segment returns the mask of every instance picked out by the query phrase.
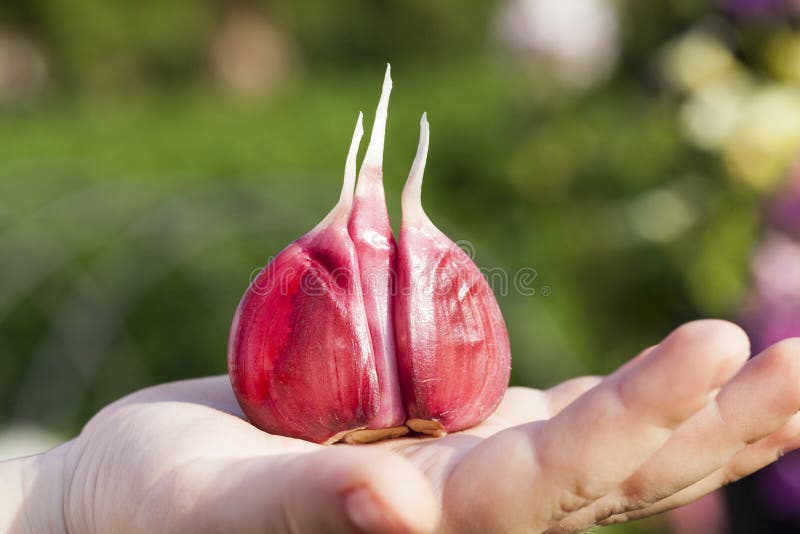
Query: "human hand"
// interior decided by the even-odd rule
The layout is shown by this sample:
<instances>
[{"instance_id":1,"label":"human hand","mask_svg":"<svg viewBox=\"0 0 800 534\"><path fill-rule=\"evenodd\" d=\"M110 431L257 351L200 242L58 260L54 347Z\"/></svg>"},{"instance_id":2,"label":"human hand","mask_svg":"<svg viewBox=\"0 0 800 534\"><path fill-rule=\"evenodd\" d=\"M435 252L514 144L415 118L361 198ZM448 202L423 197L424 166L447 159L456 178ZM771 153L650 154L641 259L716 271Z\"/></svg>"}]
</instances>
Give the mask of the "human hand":
<instances>
[{"instance_id":1,"label":"human hand","mask_svg":"<svg viewBox=\"0 0 800 534\"><path fill-rule=\"evenodd\" d=\"M437 532L454 533L575 532L592 526L640 518L680 506L764 466L800 443L800 338L781 342L748 362L748 339L737 326L720 321L699 321L685 325L608 376L575 378L546 391L511 387L497 412L478 427L437 439L412 437L366 445L324 446L262 432L243 420L226 376L164 384L132 394L98 412L76 439L28 463L23 471L27 497L11 527L23 532L42 523L74 532L264 532L285 533L360 532ZM63 510L41 510L41 503L63 502ZM43 519L40 513L57 512Z\"/></svg>"}]
</instances>

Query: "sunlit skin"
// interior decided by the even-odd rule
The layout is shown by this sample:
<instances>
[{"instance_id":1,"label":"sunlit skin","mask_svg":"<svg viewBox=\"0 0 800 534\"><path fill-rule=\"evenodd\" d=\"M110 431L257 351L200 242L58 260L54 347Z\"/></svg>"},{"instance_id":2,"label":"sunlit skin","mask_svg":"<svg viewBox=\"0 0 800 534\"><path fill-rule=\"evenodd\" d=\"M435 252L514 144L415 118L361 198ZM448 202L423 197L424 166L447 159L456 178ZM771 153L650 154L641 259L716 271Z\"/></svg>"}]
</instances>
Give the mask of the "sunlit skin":
<instances>
[{"instance_id":1,"label":"sunlit skin","mask_svg":"<svg viewBox=\"0 0 800 534\"><path fill-rule=\"evenodd\" d=\"M548 390L510 388L498 410L480 426L441 438L408 437L367 445L322 445L264 433L243 420L226 376L169 383L136 392L105 408L91 420L77 438L44 455L0 464L5 502L0 505L0 531L25 532L238 532L246 533L407 532L478 533L575 532L595 524L626 521L655 514L686 503L762 467L800 444L800 339L783 340L749 361L748 337L736 326L720 320L689 322L606 377L576 377ZM26 499L18 499L19 487L26 487Z\"/></svg>"}]
</instances>

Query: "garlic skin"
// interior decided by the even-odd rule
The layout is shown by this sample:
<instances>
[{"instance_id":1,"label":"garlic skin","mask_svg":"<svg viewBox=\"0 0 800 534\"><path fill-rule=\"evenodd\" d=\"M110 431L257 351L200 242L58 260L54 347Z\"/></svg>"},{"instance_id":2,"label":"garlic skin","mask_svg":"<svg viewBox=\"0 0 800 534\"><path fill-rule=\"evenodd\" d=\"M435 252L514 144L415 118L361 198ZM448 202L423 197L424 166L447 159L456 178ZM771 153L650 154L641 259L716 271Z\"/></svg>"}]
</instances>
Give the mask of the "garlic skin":
<instances>
[{"instance_id":1,"label":"garlic skin","mask_svg":"<svg viewBox=\"0 0 800 534\"><path fill-rule=\"evenodd\" d=\"M509 341L503 317L489 285L469 256L433 225L421 206L421 188L429 141L428 118L423 113L418 151L402 195L402 219L397 258L398 285L396 295L395 326L399 375L408 418L406 424L415 431L438 436L477 425L492 413L502 400L510 378L511 356Z\"/></svg>"},{"instance_id":2,"label":"garlic skin","mask_svg":"<svg viewBox=\"0 0 800 534\"><path fill-rule=\"evenodd\" d=\"M370 140L360 171L348 227L350 236L355 246L361 277L365 308L371 336L380 396L379 412L369 423L368 428L373 430L384 429L394 437L407 433L404 423L406 419L397 371L394 329L394 307L396 246L387 211L383 186L382 163L389 98L392 86L388 64ZM365 432L354 434L353 438L372 435Z\"/></svg>"},{"instance_id":3,"label":"garlic skin","mask_svg":"<svg viewBox=\"0 0 800 534\"><path fill-rule=\"evenodd\" d=\"M363 132L362 118L360 114L346 163L345 177L340 200L330 213L310 232L289 245L263 269L244 294L232 323L228 349L229 374L238 402L251 423L267 432L305 439L319 443L330 443L340 440L352 431L365 428L377 413L380 402L377 379L355 248L347 229L353 194L356 152Z\"/></svg>"}]
</instances>

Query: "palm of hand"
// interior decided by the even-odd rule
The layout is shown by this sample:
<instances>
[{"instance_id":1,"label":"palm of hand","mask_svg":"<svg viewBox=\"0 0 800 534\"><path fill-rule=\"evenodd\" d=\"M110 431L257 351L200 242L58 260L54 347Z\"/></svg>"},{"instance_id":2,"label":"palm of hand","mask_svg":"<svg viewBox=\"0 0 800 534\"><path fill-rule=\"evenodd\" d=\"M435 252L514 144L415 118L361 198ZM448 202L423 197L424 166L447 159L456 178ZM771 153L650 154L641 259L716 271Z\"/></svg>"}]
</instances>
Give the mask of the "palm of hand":
<instances>
[{"instance_id":1,"label":"palm of hand","mask_svg":"<svg viewBox=\"0 0 800 534\"><path fill-rule=\"evenodd\" d=\"M87 426L68 451L67 522L75 531L112 532L402 532L406 531L481 532L572 532L597 524L646 516L689 502L774 460L778 455L800 445L800 387L800 344L794 339L775 346L744 365L749 351L746 338L736 326L717 321L691 322L604 379L590 377L571 380L547 391L512 387L497 412L478 427L437 439L410 437L364 446L324 446L264 433L243 420L226 376L166 384L138 392L105 408Z\"/></svg>"}]
</instances>

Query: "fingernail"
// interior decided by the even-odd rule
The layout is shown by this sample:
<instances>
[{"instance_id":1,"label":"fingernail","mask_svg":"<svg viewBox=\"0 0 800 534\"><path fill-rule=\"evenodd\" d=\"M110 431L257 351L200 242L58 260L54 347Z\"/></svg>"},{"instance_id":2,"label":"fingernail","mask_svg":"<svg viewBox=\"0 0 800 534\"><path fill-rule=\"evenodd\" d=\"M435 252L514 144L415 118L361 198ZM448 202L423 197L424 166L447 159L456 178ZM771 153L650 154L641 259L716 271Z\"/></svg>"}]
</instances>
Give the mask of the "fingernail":
<instances>
[{"instance_id":1,"label":"fingernail","mask_svg":"<svg viewBox=\"0 0 800 534\"><path fill-rule=\"evenodd\" d=\"M408 527L383 503L378 500L371 490L364 488L358 488L351 491L345 498L345 510L354 525L365 532L376 533L392 533L409 532Z\"/></svg>"}]
</instances>

